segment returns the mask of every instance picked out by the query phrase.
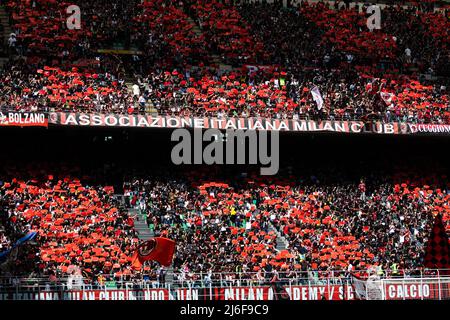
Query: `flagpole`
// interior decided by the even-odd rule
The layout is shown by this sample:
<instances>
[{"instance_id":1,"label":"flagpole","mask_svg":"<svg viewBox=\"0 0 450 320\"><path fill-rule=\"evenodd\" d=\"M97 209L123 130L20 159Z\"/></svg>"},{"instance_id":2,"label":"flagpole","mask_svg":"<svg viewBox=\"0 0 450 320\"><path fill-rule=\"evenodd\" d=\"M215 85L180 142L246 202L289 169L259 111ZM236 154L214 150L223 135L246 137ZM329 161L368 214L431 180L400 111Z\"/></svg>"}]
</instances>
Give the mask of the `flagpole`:
<instances>
[{"instance_id":1,"label":"flagpole","mask_svg":"<svg viewBox=\"0 0 450 320\"><path fill-rule=\"evenodd\" d=\"M212 284L210 281L209 288L210 296L210 300L212 300Z\"/></svg>"}]
</instances>

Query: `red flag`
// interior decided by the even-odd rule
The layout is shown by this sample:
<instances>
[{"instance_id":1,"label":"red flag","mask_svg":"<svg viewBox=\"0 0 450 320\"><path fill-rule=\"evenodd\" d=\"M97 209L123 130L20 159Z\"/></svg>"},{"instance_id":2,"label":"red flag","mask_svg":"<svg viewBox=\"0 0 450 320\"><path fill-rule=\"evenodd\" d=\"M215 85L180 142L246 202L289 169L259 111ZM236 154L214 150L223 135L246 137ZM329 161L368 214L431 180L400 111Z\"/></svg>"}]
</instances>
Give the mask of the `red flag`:
<instances>
[{"instance_id":1,"label":"red flag","mask_svg":"<svg viewBox=\"0 0 450 320\"><path fill-rule=\"evenodd\" d=\"M445 227L442 220L442 216L438 214L435 219L435 220L426 248L424 262L424 266L428 268L437 269L450 269L450 246L448 236L447 236Z\"/></svg>"},{"instance_id":2,"label":"red flag","mask_svg":"<svg viewBox=\"0 0 450 320\"><path fill-rule=\"evenodd\" d=\"M133 269L138 270L140 270L142 266L142 264L138 256L138 251L136 250L132 257L132 261L131 265Z\"/></svg>"},{"instance_id":3,"label":"red flag","mask_svg":"<svg viewBox=\"0 0 450 320\"><path fill-rule=\"evenodd\" d=\"M152 238L145 242L139 245L136 251L133 256L132 261L132 267L139 270L143 262L148 261L155 261L159 262L162 266L170 266L172 262L173 257L175 250L176 243L172 240L166 238L160 237L155 237L157 238Z\"/></svg>"}]
</instances>

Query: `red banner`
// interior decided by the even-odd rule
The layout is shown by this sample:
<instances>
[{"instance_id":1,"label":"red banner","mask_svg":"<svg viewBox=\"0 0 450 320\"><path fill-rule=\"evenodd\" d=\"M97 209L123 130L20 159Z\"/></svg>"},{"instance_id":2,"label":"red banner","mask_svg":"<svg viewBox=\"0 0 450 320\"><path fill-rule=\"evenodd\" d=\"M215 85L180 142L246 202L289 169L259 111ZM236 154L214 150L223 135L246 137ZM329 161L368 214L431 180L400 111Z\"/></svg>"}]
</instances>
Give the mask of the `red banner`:
<instances>
[{"instance_id":1,"label":"red banner","mask_svg":"<svg viewBox=\"0 0 450 320\"><path fill-rule=\"evenodd\" d=\"M384 283L384 290L385 300L411 300L434 299L450 299L450 281L432 281L426 280L422 281L407 279L399 280L389 280Z\"/></svg>"},{"instance_id":2,"label":"red banner","mask_svg":"<svg viewBox=\"0 0 450 320\"><path fill-rule=\"evenodd\" d=\"M182 301L197 300L202 301L209 300L266 301L274 299L273 288L266 286L244 287L235 287L190 288L164 289L145 289L135 290L115 289L93 290L68 290L35 292L15 290L8 292L0 291L0 300L177 300ZM450 280L444 280L438 281L434 279L390 279L383 280L381 285L383 293L380 298L384 300L412 300L433 299L438 300L450 299ZM350 285L312 285L284 286L291 300L297 301L320 300L355 300L354 286Z\"/></svg>"},{"instance_id":3,"label":"red banner","mask_svg":"<svg viewBox=\"0 0 450 320\"><path fill-rule=\"evenodd\" d=\"M0 293L0 300L169 300L169 295L168 290L164 289L131 290L116 290L118 289L111 290L77 290L30 292L22 292Z\"/></svg>"},{"instance_id":4,"label":"red banner","mask_svg":"<svg viewBox=\"0 0 450 320\"><path fill-rule=\"evenodd\" d=\"M258 118L201 118L162 116L109 114L94 114L64 113L60 112L58 113L50 113L49 118L50 124L56 125L73 126L85 126L147 128L170 128L174 129L179 128L214 129L223 130L255 130L278 131L309 132L364 133L391 134L410 133L406 124L392 123L384 123L376 122L367 124L361 121L321 121L305 120Z\"/></svg>"},{"instance_id":5,"label":"red banner","mask_svg":"<svg viewBox=\"0 0 450 320\"><path fill-rule=\"evenodd\" d=\"M45 114L41 113L20 113L12 112L4 113L0 112L0 126L9 126L30 127L34 126L39 127L48 127L48 119Z\"/></svg>"}]
</instances>

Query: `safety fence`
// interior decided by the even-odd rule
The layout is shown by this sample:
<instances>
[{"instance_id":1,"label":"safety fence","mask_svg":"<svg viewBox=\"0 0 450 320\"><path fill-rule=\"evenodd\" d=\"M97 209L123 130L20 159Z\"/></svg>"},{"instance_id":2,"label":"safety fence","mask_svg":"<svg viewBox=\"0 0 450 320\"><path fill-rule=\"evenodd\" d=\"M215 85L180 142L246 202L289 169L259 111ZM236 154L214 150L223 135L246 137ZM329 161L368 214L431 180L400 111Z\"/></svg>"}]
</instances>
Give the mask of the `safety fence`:
<instances>
[{"instance_id":1,"label":"safety fence","mask_svg":"<svg viewBox=\"0 0 450 320\"><path fill-rule=\"evenodd\" d=\"M292 300L352 300L356 299L387 300L450 300L450 276L438 275L424 276L378 278L371 282L364 280L365 285L361 288L351 277L338 277L323 279L300 278L296 279L266 279L258 280L250 279L214 281L173 281L169 283L139 279L90 283L80 276L54 280L34 278L0 278L0 300L275 300L285 298Z\"/></svg>"}]
</instances>

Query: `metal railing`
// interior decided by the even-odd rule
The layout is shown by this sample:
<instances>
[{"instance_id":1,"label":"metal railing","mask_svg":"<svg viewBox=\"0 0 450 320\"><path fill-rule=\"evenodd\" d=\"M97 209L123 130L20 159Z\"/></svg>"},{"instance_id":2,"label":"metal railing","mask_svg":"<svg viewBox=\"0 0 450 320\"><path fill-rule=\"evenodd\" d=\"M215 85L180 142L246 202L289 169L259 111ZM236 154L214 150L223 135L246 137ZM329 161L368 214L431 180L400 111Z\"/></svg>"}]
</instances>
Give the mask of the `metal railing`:
<instances>
[{"instance_id":1,"label":"metal railing","mask_svg":"<svg viewBox=\"0 0 450 320\"><path fill-rule=\"evenodd\" d=\"M352 282L346 279L330 279L322 284L316 284L310 281L302 284L296 284L291 281L287 283L269 282L258 285L238 285L218 286L211 285L200 287L187 286L183 287L167 284L163 286L145 282L125 282L117 283L113 286L104 285L100 286L92 286L83 284L67 286L67 284L48 284L44 286L38 285L4 286L0 287L0 300L274 300L280 294L274 286L281 287L284 292L288 294L291 300L353 300L358 297ZM439 300L450 300L450 277L437 278L383 279L379 281L378 289L380 293L375 299L373 295L369 299L392 300L428 299Z\"/></svg>"},{"instance_id":2,"label":"metal railing","mask_svg":"<svg viewBox=\"0 0 450 320\"><path fill-rule=\"evenodd\" d=\"M352 300L357 297L350 274L338 272L330 272L321 277L317 272L311 271L297 274L293 277L278 277L275 282L270 276L259 278L254 274L229 274L223 273L208 275L201 274L191 275L185 279L176 278L169 283L161 279L145 277L141 278L128 279L106 276L94 281L80 277L46 278L0 277L0 300L82 300L86 299L95 300L178 300L192 299L207 300L220 300L235 299L236 294L242 300L248 299L269 300L275 299L277 294L274 286L281 286L288 293L292 300L320 299L335 300ZM428 299L445 300L450 299L450 270L426 270L421 273L412 275L398 274L386 274L380 276L375 289L378 293L377 298L385 300Z\"/></svg>"}]
</instances>

